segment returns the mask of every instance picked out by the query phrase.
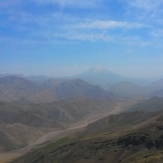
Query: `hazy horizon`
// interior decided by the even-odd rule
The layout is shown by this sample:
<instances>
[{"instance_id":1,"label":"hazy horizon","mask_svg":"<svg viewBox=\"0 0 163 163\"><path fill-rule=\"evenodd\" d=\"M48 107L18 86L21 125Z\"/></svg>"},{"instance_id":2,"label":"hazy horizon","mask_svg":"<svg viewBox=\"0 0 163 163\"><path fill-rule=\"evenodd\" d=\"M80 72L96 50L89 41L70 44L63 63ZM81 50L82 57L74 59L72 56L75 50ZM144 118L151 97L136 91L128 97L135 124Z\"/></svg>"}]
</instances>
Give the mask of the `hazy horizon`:
<instances>
[{"instance_id":1,"label":"hazy horizon","mask_svg":"<svg viewBox=\"0 0 163 163\"><path fill-rule=\"evenodd\" d=\"M72 0L42 0L38 1L34 0L25 1L21 0L6 0L0 2L0 46L1 50L0 59L0 74L5 74L42 75L58 77L76 75L86 71L95 65L99 65L110 71L124 76L138 78L156 78L163 77L163 29L162 12L163 2L159 0L146 0L142 1L138 0L117 0L113 1L101 0L78 1Z\"/></svg>"},{"instance_id":2,"label":"hazy horizon","mask_svg":"<svg viewBox=\"0 0 163 163\"><path fill-rule=\"evenodd\" d=\"M85 70L74 73L70 72L70 74L67 74L63 75L64 73L62 75L62 73L58 75L38 74L31 74L15 73L1 73L0 75L4 76L8 75L7 76L13 75L22 77L25 76L23 77L27 76L25 77L36 76L42 76L55 78L70 77L76 76L86 73L92 69L97 66L104 69L109 72L114 73L118 75L120 75L124 77L136 79L140 79L144 80L153 81L160 79L162 79L163 77L163 76L154 76L144 77L128 76L124 74L117 73L109 70L104 67L97 65L93 66L88 68L90 69L85 69Z\"/></svg>"}]
</instances>

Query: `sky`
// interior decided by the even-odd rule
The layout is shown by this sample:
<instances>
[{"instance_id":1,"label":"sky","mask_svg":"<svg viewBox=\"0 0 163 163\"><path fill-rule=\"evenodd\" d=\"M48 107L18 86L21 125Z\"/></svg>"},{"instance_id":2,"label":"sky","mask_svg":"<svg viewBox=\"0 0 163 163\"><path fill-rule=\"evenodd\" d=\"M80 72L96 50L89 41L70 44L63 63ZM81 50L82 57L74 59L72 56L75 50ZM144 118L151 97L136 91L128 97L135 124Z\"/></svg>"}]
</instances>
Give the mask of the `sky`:
<instances>
[{"instance_id":1,"label":"sky","mask_svg":"<svg viewBox=\"0 0 163 163\"><path fill-rule=\"evenodd\" d=\"M81 1L73 0L0 0L0 74L4 74L9 73L13 74L36 75L59 76L67 76L82 73L95 65L99 65L110 71L126 76L138 78L163 77L163 0L83 0Z\"/></svg>"}]
</instances>

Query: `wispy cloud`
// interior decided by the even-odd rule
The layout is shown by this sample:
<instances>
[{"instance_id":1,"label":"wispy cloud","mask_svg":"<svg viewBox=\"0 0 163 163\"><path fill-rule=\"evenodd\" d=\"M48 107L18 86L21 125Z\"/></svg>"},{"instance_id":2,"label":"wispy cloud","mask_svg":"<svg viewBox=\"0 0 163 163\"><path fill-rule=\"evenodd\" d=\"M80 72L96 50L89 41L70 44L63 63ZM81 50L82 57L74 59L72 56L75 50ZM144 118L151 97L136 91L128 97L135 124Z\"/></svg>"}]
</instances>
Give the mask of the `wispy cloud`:
<instances>
[{"instance_id":1,"label":"wispy cloud","mask_svg":"<svg viewBox=\"0 0 163 163\"><path fill-rule=\"evenodd\" d=\"M141 18L143 21L147 21L151 22L151 21L153 22L158 20L162 16L163 10L162 11L163 5L163 1L161 0L121 0L126 3L128 7L127 8L131 13L131 15L133 14L134 16L140 20ZM134 12L131 12L132 10Z\"/></svg>"},{"instance_id":2,"label":"wispy cloud","mask_svg":"<svg viewBox=\"0 0 163 163\"><path fill-rule=\"evenodd\" d=\"M142 9L144 10L144 9L148 11L152 11L156 9L157 8L161 7L162 4L163 6L163 1L161 0L131 0L133 1L129 0L128 1L128 2L131 6Z\"/></svg>"},{"instance_id":3,"label":"wispy cloud","mask_svg":"<svg viewBox=\"0 0 163 163\"><path fill-rule=\"evenodd\" d=\"M6 8L8 8L22 4L23 1L21 0L13 0L15 1L11 0L6 0L4 1L0 1L0 7L3 8L1 7Z\"/></svg>"},{"instance_id":4,"label":"wispy cloud","mask_svg":"<svg viewBox=\"0 0 163 163\"><path fill-rule=\"evenodd\" d=\"M163 37L163 29L158 29L156 30L151 32L151 36L158 38L159 38Z\"/></svg>"},{"instance_id":5,"label":"wispy cloud","mask_svg":"<svg viewBox=\"0 0 163 163\"><path fill-rule=\"evenodd\" d=\"M160 15L161 10L159 6L163 5L163 1L157 0L143 0L145 1L137 0L116 0L126 2L127 5L125 7L129 9L135 11L129 13L130 15L125 17L124 15L125 19L122 18L118 19L109 16L110 12L107 10L107 14L110 19L105 17L101 18L98 14L91 16L86 16L80 17L80 10L87 10L88 14L91 11L87 8L92 8L95 12L97 7L104 5L104 0L84 0L80 1L74 0L29 0L28 2L32 3L36 9L48 5L57 5L63 8L68 7L77 8L77 12L73 10L69 13L69 9L64 11L65 10L56 10L56 6L53 10L41 13L38 13L33 10L25 10L27 9L22 7L28 3L21 0L8 0L0 2L0 9L5 9L3 15L6 11L7 19L2 20L3 23L0 23L0 27L6 26L10 25L14 34L10 34L10 40L19 40L23 39L23 42L32 43L45 41L52 42L69 40L74 41L97 41L114 42L137 43L141 42L141 45L149 45L144 38L152 37L156 37L162 36L162 32L156 29L155 25L150 22L152 16L158 19L158 24L162 23ZM136 19L130 19L135 14ZM135 36L140 37L135 40ZM152 22L157 20L153 19ZM149 21L147 23L147 17ZM148 17L148 13L150 13ZM142 35L146 35L145 37Z\"/></svg>"},{"instance_id":6,"label":"wispy cloud","mask_svg":"<svg viewBox=\"0 0 163 163\"><path fill-rule=\"evenodd\" d=\"M150 28L149 27L147 31L145 31L145 36L143 32L142 35L144 35L144 38L148 39L147 43L148 42L152 42L144 45L152 44L150 45L156 46L160 45L162 42L161 38L163 38L162 30L160 30L163 26L162 16L163 14L163 1L161 0L121 0L119 1L124 2L126 11L126 17L132 18L134 21L148 25Z\"/></svg>"},{"instance_id":7,"label":"wispy cloud","mask_svg":"<svg viewBox=\"0 0 163 163\"><path fill-rule=\"evenodd\" d=\"M90 21L80 22L79 25L78 23L76 27L78 28L93 29L108 29L123 28L142 28L147 26L145 25L140 23L120 21L104 20L106 21L100 20L88 20Z\"/></svg>"},{"instance_id":8,"label":"wispy cloud","mask_svg":"<svg viewBox=\"0 0 163 163\"><path fill-rule=\"evenodd\" d=\"M93 42L97 41L112 42L116 40L122 40L121 37L125 38L128 37L128 32L132 30L134 30L145 29L150 28L144 24L142 24L135 22L130 22L112 21L108 20L104 21L96 20L86 20L81 21L78 19L74 20L72 20L67 22L67 23L62 26L62 25L57 28L55 26L55 22L51 22L50 26L46 26L46 28L42 28L39 30L32 33L32 37L38 37L45 38L52 41L53 40L67 40L76 41L74 40L81 41L93 41Z\"/></svg>"},{"instance_id":9,"label":"wispy cloud","mask_svg":"<svg viewBox=\"0 0 163 163\"><path fill-rule=\"evenodd\" d=\"M81 32L77 31L75 32L70 32L54 34L53 36L54 38L58 38L74 41L89 41L94 42L99 41L112 42L114 38L113 37L108 35L105 33L101 33Z\"/></svg>"},{"instance_id":10,"label":"wispy cloud","mask_svg":"<svg viewBox=\"0 0 163 163\"><path fill-rule=\"evenodd\" d=\"M99 0L83 0L79 1L75 0L34 0L34 2L40 5L51 4L58 5L63 8L64 7L70 6L74 6L78 8L82 8L85 7L83 8L93 7L97 7L100 5L98 4L102 2L102 0L101 1Z\"/></svg>"}]
</instances>

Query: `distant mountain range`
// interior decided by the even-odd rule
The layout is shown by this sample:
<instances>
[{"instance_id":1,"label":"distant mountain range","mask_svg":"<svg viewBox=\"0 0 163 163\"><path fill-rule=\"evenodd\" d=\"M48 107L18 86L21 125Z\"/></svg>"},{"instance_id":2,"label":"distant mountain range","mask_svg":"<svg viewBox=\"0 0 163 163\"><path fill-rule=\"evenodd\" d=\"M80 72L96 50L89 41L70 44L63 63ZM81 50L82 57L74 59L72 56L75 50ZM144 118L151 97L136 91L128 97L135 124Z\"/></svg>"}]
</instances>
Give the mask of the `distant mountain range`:
<instances>
[{"instance_id":1,"label":"distant mountain range","mask_svg":"<svg viewBox=\"0 0 163 163\"><path fill-rule=\"evenodd\" d=\"M102 98L107 99L114 95L118 97L128 98L137 97L149 97L156 96L163 97L163 79L150 83L146 81L142 80L134 79L125 77L115 73L109 71L99 66L95 66L86 72L75 76L58 78L43 76L28 76L18 75L14 76L8 75L0 75L0 100L4 101L8 101L19 100L20 98L24 98L32 102L50 102L55 101L61 99L67 99L77 97L93 98L102 99Z\"/></svg>"},{"instance_id":2,"label":"distant mountain range","mask_svg":"<svg viewBox=\"0 0 163 163\"><path fill-rule=\"evenodd\" d=\"M65 99L79 97L91 98L98 99L108 99L112 97L113 95L113 93L104 89L101 87L97 85L94 85L90 84L87 82L80 79L76 79L63 81L54 80L50 79L52 80L47 81L44 86L48 89L51 90L56 93L57 97L60 99Z\"/></svg>"},{"instance_id":3,"label":"distant mountain range","mask_svg":"<svg viewBox=\"0 0 163 163\"><path fill-rule=\"evenodd\" d=\"M153 86L148 85L146 86L142 86L131 82L125 81L121 82L120 82L112 86L111 85L110 92L111 90L114 94L115 95L119 97L129 98L138 97L136 98L141 98L145 97L146 98L148 97L157 96L158 94L157 88Z\"/></svg>"},{"instance_id":4,"label":"distant mountain range","mask_svg":"<svg viewBox=\"0 0 163 163\"><path fill-rule=\"evenodd\" d=\"M149 86L153 88L154 88L155 91L154 91L152 95L154 96L163 97L163 79L160 79L156 81L151 83L150 84Z\"/></svg>"},{"instance_id":5,"label":"distant mountain range","mask_svg":"<svg viewBox=\"0 0 163 163\"><path fill-rule=\"evenodd\" d=\"M50 102L63 99L79 98L96 99L108 99L112 98L113 94L112 92L105 90L101 87L100 86L92 85L80 79L66 80L59 80L51 79L47 81L43 84L37 84L27 79L15 76L6 76L8 77L4 77L0 78L0 101L16 101L23 98L32 102L40 103L41 102Z\"/></svg>"},{"instance_id":6,"label":"distant mountain range","mask_svg":"<svg viewBox=\"0 0 163 163\"><path fill-rule=\"evenodd\" d=\"M13 76L6 76L8 77L4 77L0 78L0 100L3 101L14 101L18 100L22 98L25 98L30 101L35 102L48 102L53 101L55 100L55 96L49 91L44 89L39 85L31 81L21 77Z\"/></svg>"},{"instance_id":7,"label":"distant mountain range","mask_svg":"<svg viewBox=\"0 0 163 163\"><path fill-rule=\"evenodd\" d=\"M153 96L162 97L163 97L163 89L160 90L153 93Z\"/></svg>"},{"instance_id":8,"label":"distant mountain range","mask_svg":"<svg viewBox=\"0 0 163 163\"><path fill-rule=\"evenodd\" d=\"M160 79L150 83L149 86L155 88L157 90L163 89L163 78L161 79Z\"/></svg>"},{"instance_id":9,"label":"distant mountain range","mask_svg":"<svg viewBox=\"0 0 163 163\"><path fill-rule=\"evenodd\" d=\"M86 72L82 74L76 75L75 78L83 79L84 80L89 82L90 83L97 84L102 86L106 88L110 88L108 87L116 83L121 81L125 81L129 79L122 76L106 70L106 69L103 68L98 66L96 66L92 68Z\"/></svg>"},{"instance_id":10,"label":"distant mountain range","mask_svg":"<svg viewBox=\"0 0 163 163\"><path fill-rule=\"evenodd\" d=\"M77 79L81 79L90 83L91 84L99 85L103 87L108 89L111 86L120 82L124 81L128 81L139 84L147 84L148 82L147 80L143 80L137 79L135 77L135 79L123 76L112 72L105 69L105 68L98 66L94 66L87 71L81 74L73 76L65 77L50 77L41 75L39 76L30 75L32 76L25 76L20 74L16 75L18 74L13 75L16 76L20 77L25 78L32 81L36 83L42 84L48 80L52 79L61 80L68 80ZM0 75L0 77L11 76L10 74L5 74L7 75Z\"/></svg>"},{"instance_id":11,"label":"distant mountain range","mask_svg":"<svg viewBox=\"0 0 163 163\"><path fill-rule=\"evenodd\" d=\"M123 81L127 81L139 84L146 84L148 81L137 79L130 78L114 73L103 68L99 66L95 66L93 67L89 70L86 72L85 73L74 76L74 78L78 78L89 82L90 83L97 84L103 87L108 89L109 88L113 85Z\"/></svg>"}]
</instances>

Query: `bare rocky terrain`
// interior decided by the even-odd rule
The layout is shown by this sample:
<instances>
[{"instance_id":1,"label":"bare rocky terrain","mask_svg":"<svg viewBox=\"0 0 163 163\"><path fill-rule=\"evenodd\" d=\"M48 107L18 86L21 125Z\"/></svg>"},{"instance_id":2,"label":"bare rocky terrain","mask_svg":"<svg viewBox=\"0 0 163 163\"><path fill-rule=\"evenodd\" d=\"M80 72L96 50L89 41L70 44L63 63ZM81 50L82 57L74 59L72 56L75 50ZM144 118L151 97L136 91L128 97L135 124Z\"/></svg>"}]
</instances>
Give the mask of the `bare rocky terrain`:
<instances>
[{"instance_id":1,"label":"bare rocky terrain","mask_svg":"<svg viewBox=\"0 0 163 163\"><path fill-rule=\"evenodd\" d=\"M59 140L46 146L39 148L33 150L27 154L17 159L13 162L21 163L25 161L27 163L45 163L45 162L49 163L84 162L88 163L95 162L128 163L140 163L144 162L153 163L161 163L163 160L163 127L162 129L163 121L163 104L160 108L162 98L159 104L158 99L151 99L129 107L130 109L134 108L134 111L125 110L125 112L115 115L110 115L106 117L96 121L89 124L79 133L72 133L72 131L70 135L64 135L66 137ZM146 108L144 111L144 104L150 103L150 108L149 112ZM151 104L156 102L157 100L157 105L151 105ZM139 108L142 107L142 110Z\"/></svg>"},{"instance_id":2,"label":"bare rocky terrain","mask_svg":"<svg viewBox=\"0 0 163 163\"><path fill-rule=\"evenodd\" d=\"M49 129L49 133L42 133L42 136L36 140L31 143L25 147L21 149L17 150L15 150L0 154L0 162L5 162L13 159L14 158L25 154L34 148L37 148L50 142L53 142L58 140L66 136L71 135L71 134L80 132L89 124L98 120L111 114L117 114L121 112L126 108L131 105L135 103L135 101L129 101L127 102L122 100L122 101L117 102L110 105L109 110L108 108L109 104L108 106L100 110L95 110L95 111L85 115L81 120L77 121L74 123L69 124L66 128L62 129L57 129L57 131L51 131ZM104 100L103 103L104 105ZM108 105L108 102L107 103ZM85 104L86 106L86 103ZM97 105L96 106L97 108Z\"/></svg>"}]
</instances>

